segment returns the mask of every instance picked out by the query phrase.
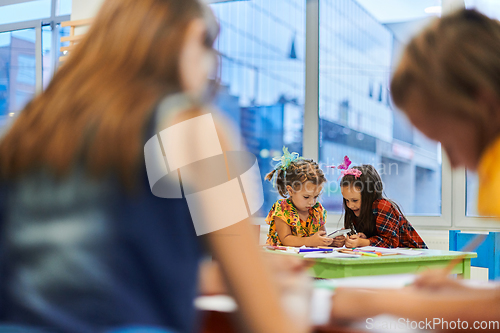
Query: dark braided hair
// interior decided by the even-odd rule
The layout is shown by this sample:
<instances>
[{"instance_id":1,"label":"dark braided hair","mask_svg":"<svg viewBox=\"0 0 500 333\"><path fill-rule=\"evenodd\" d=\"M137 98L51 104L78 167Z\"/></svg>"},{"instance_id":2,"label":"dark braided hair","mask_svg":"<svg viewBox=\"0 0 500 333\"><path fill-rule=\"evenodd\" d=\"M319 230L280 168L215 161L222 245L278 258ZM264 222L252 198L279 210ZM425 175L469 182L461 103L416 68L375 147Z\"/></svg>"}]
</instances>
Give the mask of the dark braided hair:
<instances>
[{"instance_id":1,"label":"dark braided hair","mask_svg":"<svg viewBox=\"0 0 500 333\"><path fill-rule=\"evenodd\" d=\"M298 159L290 163L290 164L286 170L280 169L271 171L266 175L265 180L272 181L274 175L277 173L276 178L276 186L279 194L285 198L289 196L286 186L290 185L294 190L299 190L305 182L310 182L316 185L320 185L327 181L323 172L317 163L311 159ZM286 178L285 175L285 170L286 172Z\"/></svg>"}]
</instances>

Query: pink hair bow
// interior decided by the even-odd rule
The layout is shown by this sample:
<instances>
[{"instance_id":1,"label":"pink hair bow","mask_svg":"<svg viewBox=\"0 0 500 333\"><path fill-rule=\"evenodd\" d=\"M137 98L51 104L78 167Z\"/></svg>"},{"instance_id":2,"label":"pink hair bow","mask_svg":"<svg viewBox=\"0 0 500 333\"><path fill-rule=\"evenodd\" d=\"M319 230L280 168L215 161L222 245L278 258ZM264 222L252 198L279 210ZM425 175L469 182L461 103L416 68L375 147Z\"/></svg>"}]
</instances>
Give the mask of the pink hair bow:
<instances>
[{"instance_id":1,"label":"pink hair bow","mask_svg":"<svg viewBox=\"0 0 500 333\"><path fill-rule=\"evenodd\" d=\"M337 178L339 179L344 176L347 175L352 175L356 178L358 178L363 174L360 170L348 167L351 165L351 162L347 155L346 157L345 155L343 163L342 163L336 168L341 171L341 175ZM335 168L335 166L327 166L331 168Z\"/></svg>"}]
</instances>

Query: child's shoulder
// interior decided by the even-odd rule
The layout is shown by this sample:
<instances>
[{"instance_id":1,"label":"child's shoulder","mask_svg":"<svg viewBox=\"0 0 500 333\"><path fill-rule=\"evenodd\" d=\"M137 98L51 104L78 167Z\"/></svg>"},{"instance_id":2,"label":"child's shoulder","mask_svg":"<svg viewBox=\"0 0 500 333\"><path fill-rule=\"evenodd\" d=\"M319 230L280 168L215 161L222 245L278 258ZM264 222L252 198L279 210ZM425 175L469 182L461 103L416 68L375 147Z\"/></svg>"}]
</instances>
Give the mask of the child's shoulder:
<instances>
[{"instance_id":1,"label":"child's shoulder","mask_svg":"<svg viewBox=\"0 0 500 333\"><path fill-rule=\"evenodd\" d=\"M283 209L289 209L291 205L291 204L288 199L284 198L286 199L279 199L274 203L273 207L279 206Z\"/></svg>"},{"instance_id":2,"label":"child's shoulder","mask_svg":"<svg viewBox=\"0 0 500 333\"><path fill-rule=\"evenodd\" d=\"M381 198L383 199L378 199L373 202L373 207L372 205L373 213L376 214L389 214L393 216L397 219L405 219L404 215L400 212L399 207L389 200L387 199Z\"/></svg>"},{"instance_id":3,"label":"child's shoulder","mask_svg":"<svg viewBox=\"0 0 500 333\"><path fill-rule=\"evenodd\" d=\"M267 219L266 217L266 221L270 221L276 216L290 216L294 214L291 204L287 199L278 199L273 205L270 210Z\"/></svg>"},{"instance_id":4,"label":"child's shoulder","mask_svg":"<svg viewBox=\"0 0 500 333\"><path fill-rule=\"evenodd\" d=\"M373 210L383 211L387 211L394 210L394 206L393 205L389 200L382 198L380 199L378 199L373 202L372 207Z\"/></svg>"}]
</instances>

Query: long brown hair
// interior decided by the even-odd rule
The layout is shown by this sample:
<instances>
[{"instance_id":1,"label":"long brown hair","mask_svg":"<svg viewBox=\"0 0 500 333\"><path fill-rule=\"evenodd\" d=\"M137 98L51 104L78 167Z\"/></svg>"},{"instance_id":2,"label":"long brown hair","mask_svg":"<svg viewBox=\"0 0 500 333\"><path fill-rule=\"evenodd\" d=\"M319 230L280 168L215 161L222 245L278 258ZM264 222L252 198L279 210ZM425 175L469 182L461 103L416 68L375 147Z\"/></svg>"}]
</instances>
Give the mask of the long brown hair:
<instances>
[{"instance_id":1,"label":"long brown hair","mask_svg":"<svg viewBox=\"0 0 500 333\"><path fill-rule=\"evenodd\" d=\"M344 213L344 226L346 229L351 228L354 220L356 221L356 231L364 233L367 237L371 237L376 234L375 219L372 206L374 201L384 198L383 191L384 189L382 180L376 169L371 165L364 165L351 167L361 171L361 175L357 178L353 175L344 175L340 183L341 188L345 186L349 187L353 186L361 192L361 204L359 217L356 217L353 211L347 207L346 199L343 199ZM396 203L391 200L387 199L398 211L402 216L402 211Z\"/></svg>"},{"instance_id":2,"label":"long brown hair","mask_svg":"<svg viewBox=\"0 0 500 333\"><path fill-rule=\"evenodd\" d=\"M265 179L271 182L276 172L276 187L280 195L285 198L289 197L288 191L286 188L287 185L291 186L294 190L299 190L304 183L309 182L313 183L315 185L320 185L327 181L323 172L317 163L311 159L298 159L290 163L286 170L279 169L277 170L273 170L266 175Z\"/></svg>"},{"instance_id":3,"label":"long brown hair","mask_svg":"<svg viewBox=\"0 0 500 333\"><path fill-rule=\"evenodd\" d=\"M181 90L180 75L178 70L179 56L187 28L193 19L206 17L206 9L198 0L106 0L87 33L55 75L48 88L25 107L0 143L0 176L7 179L19 176L33 169L46 167L57 176L62 176L70 171L76 162L83 161L89 174L98 177L115 171L125 185L131 185L141 159L146 126L151 117L154 106L166 94ZM216 36L208 36L211 30L208 26L205 45L211 48Z\"/></svg>"},{"instance_id":4,"label":"long brown hair","mask_svg":"<svg viewBox=\"0 0 500 333\"><path fill-rule=\"evenodd\" d=\"M481 125L487 124L490 120L490 115L477 107L478 94L485 91L500 100L500 23L474 10L468 10L464 9L438 19L413 38L405 48L401 60L394 73L391 82L391 94L394 102L403 112L410 96L414 90L424 94L424 98L435 107L432 111L452 114L474 122Z\"/></svg>"}]
</instances>

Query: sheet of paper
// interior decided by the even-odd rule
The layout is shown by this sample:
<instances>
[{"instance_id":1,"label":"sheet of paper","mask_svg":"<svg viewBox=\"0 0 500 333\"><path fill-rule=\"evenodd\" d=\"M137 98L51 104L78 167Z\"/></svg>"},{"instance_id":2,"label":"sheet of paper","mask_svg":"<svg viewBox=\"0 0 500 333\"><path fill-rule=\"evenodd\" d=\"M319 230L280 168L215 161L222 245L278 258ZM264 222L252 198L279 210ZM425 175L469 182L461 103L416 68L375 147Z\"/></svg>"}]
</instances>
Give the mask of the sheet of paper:
<instances>
[{"instance_id":1,"label":"sheet of paper","mask_svg":"<svg viewBox=\"0 0 500 333\"><path fill-rule=\"evenodd\" d=\"M399 251L397 252L402 255L409 255L413 256L415 255L419 255L423 254L423 251L414 250L404 249L395 249Z\"/></svg>"},{"instance_id":2,"label":"sheet of paper","mask_svg":"<svg viewBox=\"0 0 500 333\"><path fill-rule=\"evenodd\" d=\"M199 296L195 299L194 303L195 307L199 310L209 311L228 312L232 312L236 311L238 307L236 302L231 296L225 295L214 295L210 296Z\"/></svg>"},{"instance_id":3,"label":"sheet of paper","mask_svg":"<svg viewBox=\"0 0 500 333\"><path fill-rule=\"evenodd\" d=\"M335 252L327 253L321 253L314 252L304 255L304 258L357 258L361 256L362 255L347 254L334 251Z\"/></svg>"},{"instance_id":4,"label":"sheet of paper","mask_svg":"<svg viewBox=\"0 0 500 333\"><path fill-rule=\"evenodd\" d=\"M412 249L405 249L395 248L389 249L391 248L386 248L370 246L365 246L367 247L361 247L358 249L369 251L374 251L379 252L383 254L391 254L412 255L419 255L423 254L423 251L414 250Z\"/></svg>"},{"instance_id":5,"label":"sheet of paper","mask_svg":"<svg viewBox=\"0 0 500 333\"><path fill-rule=\"evenodd\" d=\"M418 275L412 274L398 274L396 275L387 275L365 276L353 277L345 278L324 280L320 282L322 286L327 286L331 288L345 287L364 288L378 289L383 288L392 288L390 289L398 288L402 288L412 283Z\"/></svg>"},{"instance_id":6,"label":"sheet of paper","mask_svg":"<svg viewBox=\"0 0 500 333\"><path fill-rule=\"evenodd\" d=\"M311 323L314 325L327 325L330 320L330 314L331 308L333 291L328 289L322 288L314 288L312 294L310 311L309 311Z\"/></svg>"}]
</instances>

